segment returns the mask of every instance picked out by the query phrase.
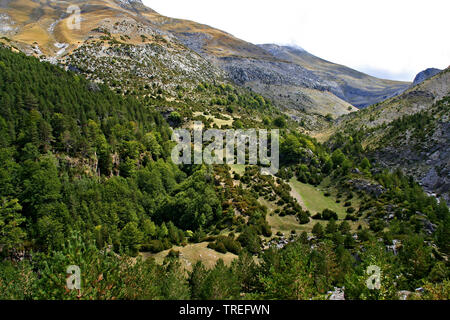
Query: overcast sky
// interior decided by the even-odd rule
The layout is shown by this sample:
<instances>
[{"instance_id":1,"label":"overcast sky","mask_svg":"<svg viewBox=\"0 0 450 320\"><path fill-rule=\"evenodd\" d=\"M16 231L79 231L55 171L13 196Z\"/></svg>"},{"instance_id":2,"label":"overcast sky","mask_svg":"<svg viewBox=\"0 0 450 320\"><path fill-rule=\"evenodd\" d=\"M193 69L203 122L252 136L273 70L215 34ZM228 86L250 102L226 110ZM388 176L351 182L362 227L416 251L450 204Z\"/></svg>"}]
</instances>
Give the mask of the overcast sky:
<instances>
[{"instance_id":1,"label":"overcast sky","mask_svg":"<svg viewBox=\"0 0 450 320\"><path fill-rule=\"evenodd\" d=\"M359 0L272 0L142 0L146 5L160 13L167 16L192 20L226 31L241 39L257 44L263 43L294 44L323 59L342 64L381 78L411 81L417 73L429 67L444 68L450 65L450 0L379 0L375 1Z\"/></svg>"}]
</instances>

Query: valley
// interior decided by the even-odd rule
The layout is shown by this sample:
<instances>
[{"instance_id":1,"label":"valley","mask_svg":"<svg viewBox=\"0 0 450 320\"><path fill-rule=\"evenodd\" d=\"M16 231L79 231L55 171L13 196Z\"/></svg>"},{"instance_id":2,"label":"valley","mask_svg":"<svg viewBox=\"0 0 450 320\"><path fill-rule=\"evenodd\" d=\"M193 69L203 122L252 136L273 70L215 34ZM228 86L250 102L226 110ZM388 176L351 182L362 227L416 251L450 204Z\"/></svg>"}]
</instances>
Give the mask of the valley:
<instances>
[{"instance_id":1,"label":"valley","mask_svg":"<svg viewBox=\"0 0 450 320\"><path fill-rule=\"evenodd\" d=\"M449 298L450 213L448 208L450 184L449 70L428 69L417 76L415 83L379 79L322 59L298 47L249 43L223 31L196 22L166 17L149 8L139 0L15 1L0 1L0 299L11 300L321 300L331 299L330 291L343 288L347 300L398 300L404 292L416 300L445 300ZM275 175L261 175L262 164L177 164L173 163L174 131L181 128L192 130L195 120L206 129L276 130L280 133L279 170ZM73 264L83 269L83 291L66 290L66 268ZM366 284L366 268L374 264L383 269L382 290L372 291ZM78 7L80 28L70 28L74 16L66 10L70 4ZM272 135L267 143L275 146Z\"/></svg>"}]
</instances>

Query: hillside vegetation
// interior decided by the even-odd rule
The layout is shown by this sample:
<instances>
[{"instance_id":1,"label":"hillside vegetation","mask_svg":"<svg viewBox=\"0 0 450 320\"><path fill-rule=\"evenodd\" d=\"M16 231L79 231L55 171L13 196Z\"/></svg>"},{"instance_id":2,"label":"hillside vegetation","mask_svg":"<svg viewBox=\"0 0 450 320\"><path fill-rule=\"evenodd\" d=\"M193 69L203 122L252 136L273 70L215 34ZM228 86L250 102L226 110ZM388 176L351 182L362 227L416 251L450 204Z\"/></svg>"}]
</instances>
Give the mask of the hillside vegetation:
<instances>
[{"instance_id":1,"label":"hillside vegetation","mask_svg":"<svg viewBox=\"0 0 450 320\"><path fill-rule=\"evenodd\" d=\"M340 119L332 130L338 134L331 141L338 139L341 135L356 137L360 137L368 155L376 163L386 168L400 168L406 173L414 177L429 192L441 197L446 201L450 201L450 188L449 155L450 141L449 114L450 74L449 69L446 70L410 89L401 95L371 107L357 114Z\"/></svg>"},{"instance_id":2,"label":"hillside vegetation","mask_svg":"<svg viewBox=\"0 0 450 320\"><path fill-rule=\"evenodd\" d=\"M262 128L280 128L282 132L281 149L282 168L277 176L262 176L258 167L249 166L235 174L229 166L175 166L169 159L171 127L158 111L158 99L119 94L80 75L2 47L0 51L0 88L1 96L0 237L2 261L0 265L0 298L5 299L188 299L324 299L334 286L345 287L347 299L396 299L400 290L412 291L420 285L427 291L415 298L441 299L448 296L449 212L444 203L426 195L418 185L399 172L378 171L365 156L359 139L345 138L328 147L298 132L295 124L276 114L260 96L221 86L201 84L198 89L222 94L231 90L240 98L228 106L250 111L240 115L238 127L252 126L256 123L251 114L264 118L267 112L274 114L258 124ZM333 199L345 208L345 213L326 208L321 212L308 211L294 196L289 182L295 178L304 185L321 186L325 204ZM369 291L365 283L365 269L373 263L383 268L382 291ZM79 265L83 271L82 291L67 291L65 287L67 265ZM209 260L208 267L186 248L199 243L208 256L238 257L228 265L219 259L212 268ZM289 218L295 226L291 232L273 232L269 217ZM165 252L164 261L152 259L150 253ZM173 113L168 119L172 126L181 125ZM207 103L209 111L223 106ZM186 272L182 266L190 257L189 267ZM147 259L135 258L142 251ZM303 194L306 205L312 200ZM213 126L210 118L204 123Z\"/></svg>"},{"instance_id":3,"label":"hillside vegetation","mask_svg":"<svg viewBox=\"0 0 450 320\"><path fill-rule=\"evenodd\" d=\"M450 299L450 213L447 205L449 198L449 69L410 88L409 83L380 80L317 58L297 48L250 44L214 28L189 21L163 17L137 0L0 1L1 26L0 53L0 299L84 299L224 299L330 299L330 290L343 289L346 299ZM278 129L280 133L280 169L276 175L261 175L261 165L175 165L171 159L173 130L180 128L192 130L195 122L201 122L204 129ZM71 291L66 286L67 266L78 265L82 271L82 289ZM76 3L81 9L81 30L68 28L67 5ZM367 288L367 267L376 265L382 270L380 291ZM355 108L375 103L362 111Z\"/></svg>"}]
</instances>

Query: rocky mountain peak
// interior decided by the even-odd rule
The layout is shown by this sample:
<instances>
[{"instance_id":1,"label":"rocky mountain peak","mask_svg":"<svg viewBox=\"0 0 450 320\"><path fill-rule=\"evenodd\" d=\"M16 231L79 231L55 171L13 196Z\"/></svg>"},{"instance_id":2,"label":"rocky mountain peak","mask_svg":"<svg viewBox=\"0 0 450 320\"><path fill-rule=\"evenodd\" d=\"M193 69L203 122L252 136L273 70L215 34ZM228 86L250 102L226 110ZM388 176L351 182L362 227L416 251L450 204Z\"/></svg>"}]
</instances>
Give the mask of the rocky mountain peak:
<instances>
[{"instance_id":1,"label":"rocky mountain peak","mask_svg":"<svg viewBox=\"0 0 450 320\"><path fill-rule=\"evenodd\" d=\"M441 72L442 70L434 68L429 68L419 73L415 78L413 84L414 86L417 85L430 78Z\"/></svg>"},{"instance_id":2,"label":"rocky mountain peak","mask_svg":"<svg viewBox=\"0 0 450 320\"><path fill-rule=\"evenodd\" d=\"M142 1L140 0L116 0L121 3L130 5L133 4L139 4L143 5Z\"/></svg>"}]
</instances>

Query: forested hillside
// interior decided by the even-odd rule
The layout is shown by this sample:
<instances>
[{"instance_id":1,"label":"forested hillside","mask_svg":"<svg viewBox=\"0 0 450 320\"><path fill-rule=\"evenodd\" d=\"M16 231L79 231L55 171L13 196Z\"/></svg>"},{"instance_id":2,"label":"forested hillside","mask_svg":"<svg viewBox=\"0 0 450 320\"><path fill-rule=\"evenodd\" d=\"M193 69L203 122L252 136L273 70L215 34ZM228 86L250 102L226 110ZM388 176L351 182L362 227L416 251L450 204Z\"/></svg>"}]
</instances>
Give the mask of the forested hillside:
<instances>
[{"instance_id":1,"label":"forested hillside","mask_svg":"<svg viewBox=\"0 0 450 320\"><path fill-rule=\"evenodd\" d=\"M450 178L449 165L450 131L449 122L450 112L449 101L450 71L448 68L411 88L401 95L370 107L356 114L339 119L333 127L333 131L349 136L358 135L362 137L362 143L365 147L368 157L381 166L388 168L400 168L406 174L411 176L424 187L426 191L449 203L450 199Z\"/></svg>"},{"instance_id":2,"label":"forested hillside","mask_svg":"<svg viewBox=\"0 0 450 320\"><path fill-rule=\"evenodd\" d=\"M3 47L0 51L0 255L0 299L328 299L330 289L345 287L346 299L398 299L400 291L408 291L411 299L449 299L450 289L448 261L450 217L446 204L426 195L421 187L400 172L381 171L368 160L361 144L362 137L337 135L331 144L324 145L299 132L297 124L274 110L272 103L253 93L224 84L199 83L195 90L200 98L193 101L180 90L179 101L171 104L172 112L164 108L164 90L155 89L157 97L113 91L108 87L83 76ZM281 169L277 176L262 176L256 166L243 166L242 170L228 166L176 166L170 161L172 127L189 124L194 119L202 121L207 128L277 128L281 130ZM228 265L219 259L212 268L207 268L202 260L191 262L190 269L183 266L184 257L177 248L184 248L207 242L209 253L231 254L236 258ZM70 265L79 265L83 273L81 291L68 291L65 286L66 268ZM324 203L323 211L302 202L296 193L296 186L317 192ZM368 290L366 269L370 264L382 268L381 290ZM274 222L288 220L296 227L289 231ZM166 251L162 264L152 258ZM425 288L416 295L415 288Z\"/></svg>"}]
</instances>

